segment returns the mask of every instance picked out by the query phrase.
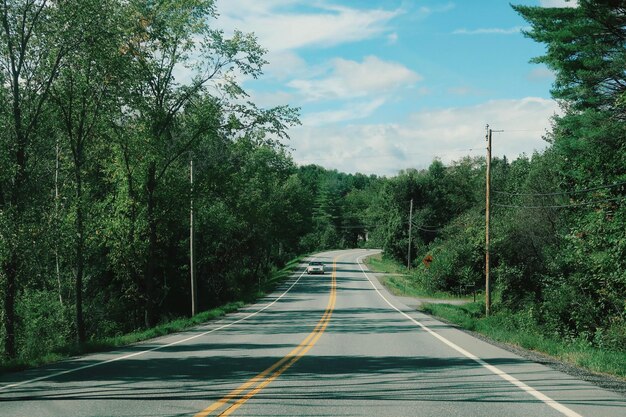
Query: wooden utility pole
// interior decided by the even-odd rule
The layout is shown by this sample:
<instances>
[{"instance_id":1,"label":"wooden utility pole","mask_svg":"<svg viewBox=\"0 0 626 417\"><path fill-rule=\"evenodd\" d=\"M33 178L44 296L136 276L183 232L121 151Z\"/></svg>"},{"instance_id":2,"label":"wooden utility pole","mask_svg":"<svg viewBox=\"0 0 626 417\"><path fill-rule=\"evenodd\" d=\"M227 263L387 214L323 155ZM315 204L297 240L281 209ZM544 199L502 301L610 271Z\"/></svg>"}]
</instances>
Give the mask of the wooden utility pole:
<instances>
[{"instance_id":1,"label":"wooden utility pole","mask_svg":"<svg viewBox=\"0 0 626 417\"><path fill-rule=\"evenodd\" d=\"M490 221L490 196L491 174L491 162L492 140L492 131L487 124L486 128L487 132L486 136L487 144L486 175L486 200L485 223L486 238L485 245L485 311L486 317L490 315L491 300L490 297Z\"/></svg>"},{"instance_id":2,"label":"wooden utility pole","mask_svg":"<svg viewBox=\"0 0 626 417\"><path fill-rule=\"evenodd\" d=\"M192 317L196 315L197 311L197 283L195 273L194 248L194 204L193 198L194 188L193 165L193 156L190 159L190 182L191 186L190 209L190 275L191 297L191 313Z\"/></svg>"},{"instance_id":3,"label":"wooden utility pole","mask_svg":"<svg viewBox=\"0 0 626 417\"><path fill-rule=\"evenodd\" d=\"M409 227L409 231L408 248L407 265L407 269L410 269L411 265L411 253L412 223L413 202L413 198L410 201L410 206Z\"/></svg>"}]
</instances>

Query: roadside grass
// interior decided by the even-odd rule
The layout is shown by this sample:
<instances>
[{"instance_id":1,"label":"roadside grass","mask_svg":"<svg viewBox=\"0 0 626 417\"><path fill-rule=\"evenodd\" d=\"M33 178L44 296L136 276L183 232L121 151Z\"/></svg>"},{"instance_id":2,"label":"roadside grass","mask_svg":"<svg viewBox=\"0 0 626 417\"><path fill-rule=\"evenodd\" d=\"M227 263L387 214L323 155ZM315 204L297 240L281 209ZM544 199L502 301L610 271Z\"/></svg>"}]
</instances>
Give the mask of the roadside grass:
<instances>
[{"instance_id":1,"label":"roadside grass","mask_svg":"<svg viewBox=\"0 0 626 417\"><path fill-rule=\"evenodd\" d=\"M380 253L365 258L364 262L370 270L376 273L388 275L378 277L379 281L394 295L421 298L466 300L471 301L473 296L464 296L460 297L457 295L445 292L434 292L424 287L419 280L417 280L415 275L404 266L395 260L386 257Z\"/></svg>"},{"instance_id":2,"label":"roadside grass","mask_svg":"<svg viewBox=\"0 0 626 417\"><path fill-rule=\"evenodd\" d=\"M436 304L423 304L421 310L428 314L438 317L455 324L465 329L477 332L497 341L521 347L525 349L546 354L560 361L574 365L590 371L626 379L626 352L611 351L592 346L584 341L569 341L547 336L534 327L523 325L524 319L515 314L507 312L499 312L489 317L483 317L484 303L479 302L462 305Z\"/></svg>"},{"instance_id":3,"label":"roadside grass","mask_svg":"<svg viewBox=\"0 0 626 417\"><path fill-rule=\"evenodd\" d=\"M394 274L398 274L407 275L408 273L407 268L396 261L385 256L384 257L382 253L378 253L364 258L364 262L368 267L371 270L378 273Z\"/></svg>"},{"instance_id":4,"label":"roadside grass","mask_svg":"<svg viewBox=\"0 0 626 417\"><path fill-rule=\"evenodd\" d=\"M271 292L280 284L292 275L294 271L303 260L309 256L309 254L305 254L307 255L302 255L295 258L286 263L281 269L272 272L268 279L264 284L264 291L261 295Z\"/></svg>"},{"instance_id":5,"label":"roadside grass","mask_svg":"<svg viewBox=\"0 0 626 417\"><path fill-rule=\"evenodd\" d=\"M121 347L182 331L224 316L240 309L248 303L251 303L273 291L280 283L289 278L297 266L308 255L303 255L291 260L282 268L273 272L263 284L262 290L253 292L245 296L243 300L231 302L213 309L201 312L192 317L181 317L159 324L153 328L139 330L121 335L90 340L83 345L69 344L44 355L34 358L20 358L13 360L0 362L0 373L24 370L49 364L83 354L109 351Z\"/></svg>"},{"instance_id":6,"label":"roadside grass","mask_svg":"<svg viewBox=\"0 0 626 417\"><path fill-rule=\"evenodd\" d=\"M379 253L366 258L364 262L372 272L384 274L379 280L395 296L403 296L439 299L463 299L469 302L462 305L440 304L423 304L421 310L428 314L444 319L465 329L480 333L496 341L518 346L525 349L546 354L560 361L574 365L590 371L626 379L626 352L611 351L592 346L588 343L581 341L570 341L544 335L538 328L523 317L509 312L499 312L489 317L484 316L484 302L482 294L477 295L477 302L472 302L472 296L460 298L454 294L439 292L434 293L423 287L405 266Z\"/></svg>"}]
</instances>

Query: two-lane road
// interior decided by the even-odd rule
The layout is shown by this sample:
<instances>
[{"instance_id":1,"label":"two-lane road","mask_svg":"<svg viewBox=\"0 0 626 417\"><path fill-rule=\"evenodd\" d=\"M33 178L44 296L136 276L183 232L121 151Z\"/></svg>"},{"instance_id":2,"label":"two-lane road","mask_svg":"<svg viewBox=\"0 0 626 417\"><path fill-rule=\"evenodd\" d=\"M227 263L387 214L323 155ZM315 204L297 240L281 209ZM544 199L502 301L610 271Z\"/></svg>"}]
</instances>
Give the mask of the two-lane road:
<instances>
[{"instance_id":1,"label":"two-lane road","mask_svg":"<svg viewBox=\"0 0 626 417\"><path fill-rule=\"evenodd\" d=\"M359 260L373 251L349 250L322 253L314 257L327 263L326 275L304 275L304 266L280 290L256 304L223 319L186 332L131 346L122 350L89 356L43 368L0 377L0 416L201 416L216 415L259 416L470 416L626 417L626 398L519 357L401 305L381 287Z\"/></svg>"}]
</instances>

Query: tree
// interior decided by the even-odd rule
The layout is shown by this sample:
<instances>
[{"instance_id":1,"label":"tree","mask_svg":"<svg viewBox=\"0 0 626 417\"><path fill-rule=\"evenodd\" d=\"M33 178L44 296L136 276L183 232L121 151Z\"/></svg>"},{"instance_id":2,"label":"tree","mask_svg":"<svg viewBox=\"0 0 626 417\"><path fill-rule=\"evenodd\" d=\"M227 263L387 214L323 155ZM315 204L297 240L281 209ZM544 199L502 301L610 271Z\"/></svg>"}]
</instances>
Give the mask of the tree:
<instances>
[{"instance_id":1,"label":"tree","mask_svg":"<svg viewBox=\"0 0 626 417\"><path fill-rule=\"evenodd\" d=\"M255 77L260 76L265 51L260 47L253 35L237 32L230 38L226 38L223 32L210 29L210 22L215 16L214 2L210 0L162 0L154 2L133 1L130 5L131 15L137 17L133 33L125 49L133 64L132 112L127 114L142 133L143 149L137 160L131 162L136 165L134 173L139 186L132 189L142 193L139 200L145 205L147 242L142 283L145 306L145 325L155 324L157 292L156 276L158 263L159 195L161 184L176 161L185 155L208 133L222 131L229 135L252 131L262 125L270 133L282 135L287 124L295 121L295 113L287 107L259 111L252 103L233 103L232 99L242 99L246 93L234 82L237 74ZM210 94L210 87L222 96ZM185 70L190 80L184 81Z\"/></svg>"},{"instance_id":2,"label":"tree","mask_svg":"<svg viewBox=\"0 0 626 417\"><path fill-rule=\"evenodd\" d=\"M85 194L85 170L94 142L103 139L102 130L106 120L105 116L110 117L116 91L121 79L119 69L123 64L119 52L122 41L122 33L119 29L122 25L119 2L113 0L81 1L67 2L73 13L74 19L65 34L65 42L71 46L66 55L66 64L61 67L58 78L52 86L52 96L59 113L61 133L71 152L72 169L74 180L75 251L73 256L75 275L75 321L78 343L85 343L85 328L83 314L83 281L85 270L86 224L89 204Z\"/></svg>"},{"instance_id":3,"label":"tree","mask_svg":"<svg viewBox=\"0 0 626 417\"><path fill-rule=\"evenodd\" d=\"M31 154L45 105L48 100L51 86L57 74L67 49L55 37L46 35L61 28L63 23L61 6L44 0L15 0L3 2L0 8L2 30L0 34L0 67L3 79L8 86L7 99L11 106L10 115L7 119L7 127L2 136L4 144L9 151L0 186L0 203L7 228L3 232L3 241L8 251L1 268L5 279L4 300L5 354L11 358L16 357L15 338L16 321L15 304L20 277L21 249L20 238L24 236L24 217L31 203L33 193L31 173L31 159L38 156Z\"/></svg>"},{"instance_id":4,"label":"tree","mask_svg":"<svg viewBox=\"0 0 626 417\"><path fill-rule=\"evenodd\" d=\"M622 119L624 115L624 97L626 90L626 77L623 70L626 60L626 51L623 47L626 37L626 7L622 1L602 0L579 0L577 8L550 8L519 6L513 8L533 26L525 34L537 42L546 44L547 50L545 55L535 58L533 62L545 64L555 72L556 79L552 92L555 98L566 101L573 110L600 109L613 112Z\"/></svg>"},{"instance_id":5,"label":"tree","mask_svg":"<svg viewBox=\"0 0 626 417\"><path fill-rule=\"evenodd\" d=\"M553 143L554 169L562 195L571 209L560 215L562 223L558 229L559 245L548 275L543 277L543 289L547 294L542 301L547 320L555 331L592 340L604 338L603 334L614 328L623 328L626 319L622 303L626 290L624 254L626 250L623 237L623 221L626 211L623 202L626 195L626 186L609 186L626 181L623 168L626 164L626 143L624 135L624 97L626 90L626 81L623 69L626 62L625 38L626 7L622 1L592 0L580 0L577 8L557 9L515 6L515 9L532 25L527 35L536 41L546 45L546 54L534 60L550 67L557 74L552 95L561 101L565 114L555 119L554 128L548 139Z\"/></svg>"}]
</instances>

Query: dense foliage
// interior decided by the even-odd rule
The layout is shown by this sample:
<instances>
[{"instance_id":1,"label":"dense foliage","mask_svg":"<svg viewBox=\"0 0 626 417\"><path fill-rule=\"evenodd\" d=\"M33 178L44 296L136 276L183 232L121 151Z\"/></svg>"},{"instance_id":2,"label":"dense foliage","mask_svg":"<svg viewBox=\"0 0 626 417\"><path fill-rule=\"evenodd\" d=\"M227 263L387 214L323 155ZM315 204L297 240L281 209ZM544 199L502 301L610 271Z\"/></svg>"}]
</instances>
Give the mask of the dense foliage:
<instances>
[{"instance_id":1,"label":"dense foliage","mask_svg":"<svg viewBox=\"0 0 626 417\"><path fill-rule=\"evenodd\" d=\"M237 76L260 77L264 52L252 35L236 32L228 37L210 26L215 17L213 0L118 1L114 0L10 0L0 7L0 258L2 354L9 358L29 358L74 341L81 343L93 337L113 335L157 323L165 317L189 313L189 239L190 205L193 198L196 218L196 250L201 309L225 302L257 288L259 278L288 255L283 247L295 252L299 231L288 227L302 197L294 163L276 139L284 136L287 127L297 122L297 111L287 107L259 110L236 83ZM190 159L193 159L195 187L190 187Z\"/></svg>"},{"instance_id":2,"label":"dense foliage","mask_svg":"<svg viewBox=\"0 0 626 417\"><path fill-rule=\"evenodd\" d=\"M564 114L555 118L552 132L546 138L551 144L545 152L513 161L497 160L493 161L492 186L495 190L492 211L492 264L496 286L496 310L514 313L522 325L540 328L546 333L611 349L625 349L626 343L626 123L624 116L626 37L626 6L621 2L580 0L577 8L514 7L531 24L528 37L547 45L546 54L534 60L545 64L557 74L552 95L562 103ZM387 182L378 196L379 206L369 208L368 216L377 227L371 234L388 253L405 262L408 242L407 214L410 198L416 202L414 264L418 269L415 279L433 290L461 291L465 288L482 285L484 274L484 161L467 159L446 168L436 161L427 171L403 173ZM420 263L427 255L433 258L429 266Z\"/></svg>"},{"instance_id":3,"label":"dense foliage","mask_svg":"<svg viewBox=\"0 0 626 417\"><path fill-rule=\"evenodd\" d=\"M512 326L536 328L548 335L592 344L607 349L625 350L626 345L626 122L624 115L626 45L626 6L621 2L580 0L577 8L514 7L532 25L527 36L546 45L546 54L534 60L547 66L557 75L552 94L562 105L563 115L555 118L552 131L547 135L548 148L543 152L509 161L505 158L492 160L492 233L491 258L495 291L495 311L513 320ZM416 270L412 278L429 291L467 292L484 287L485 209L485 159L466 158L447 166L436 160L427 170L406 170L391 178L377 178L364 188L336 194L346 196L333 206L327 204L327 223L334 223L336 231L342 222L354 225L370 246L384 248L386 255L406 264L409 244L409 205L414 202L410 262Z\"/></svg>"}]
</instances>

